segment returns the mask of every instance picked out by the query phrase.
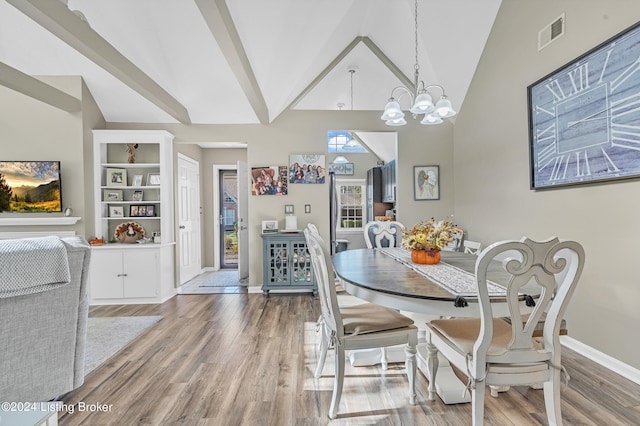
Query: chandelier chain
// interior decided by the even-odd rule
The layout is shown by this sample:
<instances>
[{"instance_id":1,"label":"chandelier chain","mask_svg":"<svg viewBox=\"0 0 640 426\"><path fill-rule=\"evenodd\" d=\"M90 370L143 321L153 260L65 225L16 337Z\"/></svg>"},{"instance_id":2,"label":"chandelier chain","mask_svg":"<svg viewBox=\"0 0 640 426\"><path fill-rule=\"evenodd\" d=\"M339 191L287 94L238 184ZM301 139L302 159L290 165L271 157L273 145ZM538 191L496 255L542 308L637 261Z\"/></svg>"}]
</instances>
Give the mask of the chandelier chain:
<instances>
[{"instance_id":1,"label":"chandelier chain","mask_svg":"<svg viewBox=\"0 0 640 426\"><path fill-rule=\"evenodd\" d=\"M354 106L353 103L353 76L355 72L355 70L351 69L350 71L349 69L350 75L350 95L351 105L351 109L352 111Z\"/></svg>"},{"instance_id":2,"label":"chandelier chain","mask_svg":"<svg viewBox=\"0 0 640 426\"><path fill-rule=\"evenodd\" d=\"M415 0L414 6L415 26L415 66L414 66L416 74L418 73L420 66L419 67L418 54L418 0Z\"/></svg>"}]
</instances>

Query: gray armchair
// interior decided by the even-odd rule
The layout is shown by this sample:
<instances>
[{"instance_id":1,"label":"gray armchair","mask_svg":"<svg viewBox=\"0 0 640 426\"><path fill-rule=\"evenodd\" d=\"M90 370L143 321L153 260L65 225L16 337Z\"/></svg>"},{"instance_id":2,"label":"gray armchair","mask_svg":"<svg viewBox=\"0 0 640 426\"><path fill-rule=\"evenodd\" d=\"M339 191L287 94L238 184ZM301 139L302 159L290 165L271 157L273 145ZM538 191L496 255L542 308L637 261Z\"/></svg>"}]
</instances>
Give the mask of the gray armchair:
<instances>
[{"instance_id":1,"label":"gray armchair","mask_svg":"<svg viewBox=\"0 0 640 426\"><path fill-rule=\"evenodd\" d=\"M0 401L49 401L78 387L84 382L84 359L88 313L87 280L90 257L90 247L83 237L55 239L48 237L48 243L57 244L58 251L40 253L38 258L44 260L35 262L30 253L20 253L20 240L1 240L0 283L5 288L0 288ZM39 274L51 273L49 264L56 264L57 270L68 264L67 282L57 278L50 279L51 283L20 290L15 283L28 281ZM31 239L37 245L40 239ZM15 246L18 254L11 252ZM7 262L13 257L15 262Z\"/></svg>"}]
</instances>

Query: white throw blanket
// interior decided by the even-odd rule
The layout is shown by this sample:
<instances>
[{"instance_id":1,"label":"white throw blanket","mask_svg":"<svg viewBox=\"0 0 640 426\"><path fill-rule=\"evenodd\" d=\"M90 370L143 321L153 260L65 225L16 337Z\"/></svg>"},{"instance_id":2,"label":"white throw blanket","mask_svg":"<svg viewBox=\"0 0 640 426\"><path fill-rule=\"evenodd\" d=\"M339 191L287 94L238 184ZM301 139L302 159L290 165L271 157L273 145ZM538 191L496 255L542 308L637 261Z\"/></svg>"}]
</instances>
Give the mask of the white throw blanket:
<instances>
[{"instance_id":1,"label":"white throw blanket","mask_svg":"<svg viewBox=\"0 0 640 426\"><path fill-rule=\"evenodd\" d=\"M43 237L41 238L29 238L10 240L0 240L0 298L5 298L42 292L70 283L70 274L66 247L59 237Z\"/></svg>"}]
</instances>

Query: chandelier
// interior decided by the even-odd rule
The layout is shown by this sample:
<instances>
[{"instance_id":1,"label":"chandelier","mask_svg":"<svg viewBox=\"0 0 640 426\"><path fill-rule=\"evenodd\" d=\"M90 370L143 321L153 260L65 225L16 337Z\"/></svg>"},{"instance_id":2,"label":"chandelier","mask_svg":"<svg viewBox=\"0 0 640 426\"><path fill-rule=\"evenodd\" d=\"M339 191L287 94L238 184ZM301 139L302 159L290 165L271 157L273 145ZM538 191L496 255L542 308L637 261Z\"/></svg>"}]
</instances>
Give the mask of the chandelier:
<instances>
[{"instance_id":1,"label":"chandelier","mask_svg":"<svg viewBox=\"0 0 640 426\"><path fill-rule=\"evenodd\" d=\"M399 103L403 95L408 95L411 100L412 107L408 110L412 113L414 119L417 119L419 115L424 115L420 123L426 125L434 125L443 123L443 118L447 118L456 115L456 111L452 109L452 105L445 93L443 87L437 84L433 84L426 86L424 82L419 80L418 45L418 1L415 0L415 55L414 78L415 94L405 86L399 86L394 88L382 114L381 118L388 126L401 126L406 124L405 115ZM437 103L434 105L432 95L428 92L431 89L439 89L441 96ZM400 93L397 99L393 96L399 91Z\"/></svg>"}]
</instances>

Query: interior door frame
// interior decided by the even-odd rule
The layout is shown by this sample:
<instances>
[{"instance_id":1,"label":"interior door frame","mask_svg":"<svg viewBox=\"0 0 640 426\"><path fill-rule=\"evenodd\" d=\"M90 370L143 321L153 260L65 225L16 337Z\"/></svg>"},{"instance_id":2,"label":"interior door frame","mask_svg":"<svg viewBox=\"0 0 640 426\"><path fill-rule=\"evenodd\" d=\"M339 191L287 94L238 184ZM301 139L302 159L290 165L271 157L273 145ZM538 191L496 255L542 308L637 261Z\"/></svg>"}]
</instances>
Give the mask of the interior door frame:
<instances>
[{"instance_id":1,"label":"interior door frame","mask_svg":"<svg viewBox=\"0 0 640 426\"><path fill-rule=\"evenodd\" d=\"M213 183L212 187L213 191L213 222L214 220L213 238L214 242L213 247L213 269L217 271L221 270L220 257L221 255L220 250L221 242L220 223L221 207L219 194L221 190L219 180L220 171L225 170L237 170L237 164L213 164L213 175L212 177Z\"/></svg>"}]
</instances>

